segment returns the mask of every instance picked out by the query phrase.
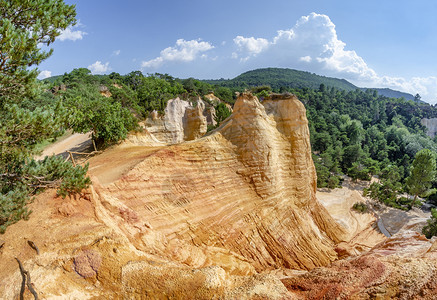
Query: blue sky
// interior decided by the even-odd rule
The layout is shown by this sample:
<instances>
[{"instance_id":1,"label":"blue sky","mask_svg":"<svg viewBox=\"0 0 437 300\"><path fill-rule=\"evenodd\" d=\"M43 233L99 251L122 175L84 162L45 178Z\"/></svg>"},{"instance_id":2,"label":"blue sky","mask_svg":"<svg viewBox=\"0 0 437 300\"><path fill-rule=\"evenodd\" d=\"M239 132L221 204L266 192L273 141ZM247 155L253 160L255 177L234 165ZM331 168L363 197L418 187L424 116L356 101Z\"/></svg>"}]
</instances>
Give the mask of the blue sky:
<instances>
[{"instance_id":1,"label":"blue sky","mask_svg":"<svg viewBox=\"0 0 437 300\"><path fill-rule=\"evenodd\" d=\"M243 72L261 67L277 67L292 68L345 79L361 87L387 87L415 94L419 93L424 101L437 103L437 1L425 0L389 0L369 1L323 0L218 1L206 0L160 1L65 0L69 4L76 4L78 25L65 31L53 45L54 55L39 66L40 78L62 74L78 67L87 67L95 74L107 74L114 71L123 74L139 69L144 73L165 73L182 78L193 77L203 79L232 78Z\"/></svg>"}]
</instances>

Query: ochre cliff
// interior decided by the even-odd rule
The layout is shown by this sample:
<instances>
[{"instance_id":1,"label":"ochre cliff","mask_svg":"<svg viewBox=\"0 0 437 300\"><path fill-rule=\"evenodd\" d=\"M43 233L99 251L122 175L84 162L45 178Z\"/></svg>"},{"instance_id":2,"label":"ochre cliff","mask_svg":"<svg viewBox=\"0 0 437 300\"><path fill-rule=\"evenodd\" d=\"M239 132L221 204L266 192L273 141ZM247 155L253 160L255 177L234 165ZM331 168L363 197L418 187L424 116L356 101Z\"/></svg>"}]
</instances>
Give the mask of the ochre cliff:
<instances>
[{"instance_id":1,"label":"ochre cliff","mask_svg":"<svg viewBox=\"0 0 437 300\"><path fill-rule=\"evenodd\" d=\"M155 139L164 144L175 144L196 139L199 138L205 134L207 130L207 111L205 108L205 104L200 98L196 100L196 104L194 107L191 102L176 98L168 101L163 116L159 115L157 111L153 111L147 119L145 123L145 128L153 137Z\"/></svg>"},{"instance_id":2,"label":"ochre cliff","mask_svg":"<svg viewBox=\"0 0 437 300\"><path fill-rule=\"evenodd\" d=\"M2 265L0 281L6 289L1 296L7 299L18 298L21 277L14 257L19 257L32 276L32 282L42 298L61 296L74 299L84 299L102 296L115 299L150 298L195 299L226 298L231 299L291 299L292 294L277 277L267 273L275 269L291 269L306 270L328 265L337 258L336 244L347 241L348 231L334 220L316 198L316 173L311 157L308 126L304 106L294 95L275 96L260 103L256 97L245 93L239 96L232 115L216 130L199 139L170 146L155 145L146 147L140 146L142 138L138 136L91 159L89 171L94 184L82 197L57 198L51 190L39 196L31 206L33 211L29 221L21 221L9 227L2 239L6 242L0 251ZM27 244L28 239L39 245L39 255Z\"/></svg>"},{"instance_id":3,"label":"ochre cliff","mask_svg":"<svg viewBox=\"0 0 437 300\"><path fill-rule=\"evenodd\" d=\"M342 240L343 230L329 215L315 198L316 174L311 157L308 128L303 105L294 97L278 100L266 100L264 106L255 97L245 93L239 97L234 107L234 113L217 131L202 139L161 149L149 156L117 181L104 188L97 188L101 199L110 210L115 211L122 205L127 210L135 212L139 223L148 225L133 229L129 225L123 226L139 249L147 249L156 253L164 253L168 258L196 267L201 267L213 264L221 266L231 273L241 274L279 267L306 269L324 265L335 259L334 244ZM225 264L229 260L238 260L248 262L243 268L235 270ZM225 250L226 254L209 254ZM222 263L221 256L228 256Z\"/></svg>"}]
</instances>

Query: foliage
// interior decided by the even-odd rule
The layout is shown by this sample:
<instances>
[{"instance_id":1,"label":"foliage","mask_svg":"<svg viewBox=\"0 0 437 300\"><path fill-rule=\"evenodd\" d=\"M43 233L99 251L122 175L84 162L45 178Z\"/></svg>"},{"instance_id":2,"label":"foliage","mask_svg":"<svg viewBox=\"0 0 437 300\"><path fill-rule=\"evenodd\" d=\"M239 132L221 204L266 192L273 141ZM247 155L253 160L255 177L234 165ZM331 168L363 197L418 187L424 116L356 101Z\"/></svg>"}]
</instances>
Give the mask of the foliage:
<instances>
[{"instance_id":1,"label":"foliage","mask_svg":"<svg viewBox=\"0 0 437 300\"><path fill-rule=\"evenodd\" d=\"M409 210L412 205L412 201L405 201L406 198L400 198L398 197L400 186L399 186L387 181L380 182L382 183L374 182L372 183L369 188L364 189L363 195L371 198L387 205L388 206L404 210Z\"/></svg>"},{"instance_id":2,"label":"foliage","mask_svg":"<svg viewBox=\"0 0 437 300\"><path fill-rule=\"evenodd\" d=\"M88 163L84 167L80 166L71 169L71 163L67 161L67 162L60 156L53 156L49 157L47 156L41 161L30 160L23 169L23 174L27 174L23 179L22 184L26 184L33 189L32 193L34 193L42 188L54 186L58 188L58 195L65 197L70 194L79 193L84 189L88 187L91 182L89 177L85 177L88 169Z\"/></svg>"},{"instance_id":3,"label":"foliage","mask_svg":"<svg viewBox=\"0 0 437 300\"><path fill-rule=\"evenodd\" d=\"M29 150L33 148L38 143L48 137L55 135L59 130L60 120L55 112L62 109L59 105L54 108L37 108L33 111L20 107L16 104L7 104L0 115L0 169L7 170L8 166L17 164L23 160L28 154Z\"/></svg>"},{"instance_id":4,"label":"foliage","mask_svg":"<svg viewBox=\"0 0 437 300\"><path fill-rule=\"evenodd\" d=\"M358 179L366 181L370 181L371 177L371 173L369 169L360 164L361 163L354 162L350 168L348 168L347 172L350 177L351 177L353 181L357 181Z\"/></svg>"},{"instance_id":5,"label":"foliage","mask_svg":"<svg viewBox=\"0 0 437 300\"><path fill-rule=\"evenodd\" d=\"M73 5L66 5L63 1L57 0L38 0L30 1L8 0L0 0L0 104L8 100L17 100L24 96L30 96L34 94L35 80L38 73L36 69L32 70L26 68L33 65L37 65L47 58L52 54L52 48L48 51L43 51L39 45L50 46L63 29L75 24L75 19L76 13Z\"/></svg>"},{"instance_id":6,"label":"foliage","mask_svg":"<svg viewBox=\"0 0 437 300\"><path fill-rule=\"evenodd\" d=\"M6 227L22 219L27 219L30 213L30 211L25 207L28 202L28 191L25 189L21 189L17 188L12 191L5 193L0 193L0 233L5 233Z\"/></svg>"},{"instance_id":7,"label":"foliage","mask_svg":"<svg viewBox=\"0 0 437 300\"><path fill-rule=\"evenodd\" d=\"M138 104L144 108L147 111L157 110L158 111L163 112L166 106L167 101L185 92L184 87L180 83L175 81L171 82L156 76L146 76L135 78L135 89L134 89L137 93L138 100Z\"/></svg>"},{"instance_id":8,"label":"foliage","mask_svg":"<svg viewBox=\"0 0 437 300\"><path fill-rule=\"evenodd\" d=\"M345 80L343 80L316 75L308 72L294 70L290 69L272 68L265 68L249 71L244 73L231 80L207 80L205 82L222 86L231 87L239 87L246 88L266 85L270 85L272 89L280 89L281 87L290 88L311 88L315 89L320 87L321 82L327 86L332 86L349 91L356 90L355 86Z\"/></svg>"},{"instance_id":9,"label":"foliage","mask_svg":"<svg viewBox=\"0 0 437 300\"><path fill-rule=\"evenodd\" d=\"M323 153L317 156L313 154L313 159L315 166L317 174L317 187L321 188L325 187L333 189L337 187L341 187L341 183L343 180L342 176L343 174L340 169L336 157L343 155L340 148L332 149L334 148L330 147Z\"/></svg>"},{"instance_id":10,"label":"foliage","mask_svg":"<svg viewBox=\"0 0 437 300\"><path fill-rule=\"evenodd\" d=\"M356 211L362 213L366 213L368 211L368 207L367 204L366 204L362 202L357 202L359 203L355 203L352 208Z\"/></svg>"},{"instance_id":11,"label":"foliage","mask_svg":"<svg viewBox=\"0 0 437 300\"><path fill-rule=\"evenodd\" d=\"M437 210L433 208L431 210L431 216L427 221L427 225L424 226L422 230L422 233L429 239L433 237L433 236L437 236Z\"/></svg>"},{"instance_id":12,"label":"foliage","mask_svg":"<svg viewBox=\"0 0 437 300\"><path fill-rule=\"evenodd\" d=\"M436 177L436 162L435 153L427 149L423 149L416 154L410 176L406 179L406 183L408 187L409 192L414 196L414 200L416 200L418 196L424 194L430 190L432 184Z\"/></svg>"},{"instance_id":13,"label":"foliage","mask_svg":"<svg viewBox=\"0 0 437 300\"><path fill-rule=\"evenodd\" d=\"M232 114L228 107L224 103L220 102L215 106L215 110L216 114L215 119L218 125Z\"/></svg>"},{"instance_id":14,"label":"foliage","mask_svg":"<svg viewBox=\"0 0 437 300\"><path fill-rule=\"evenodd\" d=\"M7 226L14 223L20 219L28 216L30 212L25 208L29 200L29 195L33 195L45 188L58 188L58 194L64 197L69 194L78 193L89 186L90 180L86 175L88 168L88 164L84 167L78 166L73 168L70 162L65 162L63 157L46 157L41 161L29 160L25 163L20 165L16 165L15 172L12 172L0 174L0 185L1 189L0 198L0 232L3 233Z\"/></svg>"},{"instance_id":15,"label":"foliage","mask_svg":"<svg viewBox=\"0 0 437 300\"><path fill-rule=\"evenodd\" d=\"M215 105L215 116L214 118L216 122L216 124L215 126L211 124L209 125L207 130L208 132L215 129L219 127L222 122L231 115L231 112L224 102L220 102L219 103Z\"/></svg>"},{"instance_id":16,"label":"foliage","mask_svg":"<svg viewBox=\"0 0 437 300\"><path fill-rule=\"evenodd\" d=\"M364 196L368 196L373 199L392 207L404 210L409 210L412 206L420 204L413 199L406 197L399 197L399 194L403 191L403 187L400 181L403 167L401 166L389 165L382 170L380 174L380 181L372 183L369 188L364 189Z\"/></svg>"},{"instance_id":17,"label":"foliage","mask_svg":"<svg viewBox=\"0 0 437 300\"><path fill-rule=\"evenodd\" d=\"M38 64L51 55L52 50L44 51L40 45L49 46L61 32L59 31L76 23L74 6L70 6L59 0L9 1L0 0L0 171L0 233L4 232L7 226L23 218L27 218L30 212L26 207L31 195L47 187L58 188L59 195L78 192L89 185L90 179L86 177L87 167L73 167L71 163L64 162L62 158L51 157L39 162L30 159L37 144L46 139L56 137L63 132L62 121L65 115L64 105L53 97L43 92L45 85L36 81L37 69L29 70L27 68Z\"/></svg>"},{"instance_id":18,"label":"foliage","mask_svg":"<svg viewBox=\"0 0 437 300\"><path fill-rule=\"evenodd\" d=\"M80 88L68 90L63 94L65 98L65 106L68 112L66 120L66 125L74 130L74 132L85 133L91 131L93 132L93 137L96 142L97 146L106 146L117 142L125 138L129 131L136 129L137 125L137 121L128 109L122 106L121 102L115 101L112 99L101 96L94 85L88 85L82 84Z\"/></svg>"}]
</instances>

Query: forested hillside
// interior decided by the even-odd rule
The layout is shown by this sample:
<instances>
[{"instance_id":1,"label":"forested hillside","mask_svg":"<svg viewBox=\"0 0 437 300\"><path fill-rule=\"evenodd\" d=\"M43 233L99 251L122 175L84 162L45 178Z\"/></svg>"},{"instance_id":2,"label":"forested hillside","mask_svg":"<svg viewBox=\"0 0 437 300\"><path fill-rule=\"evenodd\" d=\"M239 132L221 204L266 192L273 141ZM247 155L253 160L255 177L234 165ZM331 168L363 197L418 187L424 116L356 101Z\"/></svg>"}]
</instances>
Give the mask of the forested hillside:
<instances>
[{"instance_id":1,"label":"forested hillside","mask_svg":"<svg viewBox=\"0 0 437 300\"><path fill-rule=\"evenodd\" d=\"M359 88L346 80L318 75L313 73L291 69L281 68L266 68L262 69L258 69L246 72L232 79L208 80L204 80L205 82L216 85L234 88L250 88L256 86L268 85L276 92L281 92L291 88L306 88L317 89L322 84L331 87L348 91L352 91L356 89L367 90L367 88ZM371 88L371 90L376 90L380 95L393 98L399 98L403 97L407 100L415 100L414 96L410 94L386 88Z\"/></svg>"},{"instance_id":2,"label":"forested hillside","mask_svg":"<svg viewBox=\"0 0 437 300\"><path fill-rule=\"evenodd\" d=\"M391 98L405 98L406 100L410 100L421 101L419 97L416 96L416 97L411 94L398 91L387 88L372 88L372 90L376 90L380 95L385 96ZM361 88L361 90L365 91L369 88Z\"/></svg>"},{"instance_id":3,"label":"forested hillside","mask_svg":"<svg viewBox=\"0 0 437 300\"><path fill-rule=\"evenodd\" d=\"M357 87L343 79L332 78L318 75L312 73L290 69L276 68L267 68L263 69L259 69L246 72L230 80L206 80L205 82L212 84L228 87L248 88L256 86L268 85L275 91L280 92L288 88L308 88L317 89L321 84L349 91L357 89Z\"/></svg>"}]
</instances>

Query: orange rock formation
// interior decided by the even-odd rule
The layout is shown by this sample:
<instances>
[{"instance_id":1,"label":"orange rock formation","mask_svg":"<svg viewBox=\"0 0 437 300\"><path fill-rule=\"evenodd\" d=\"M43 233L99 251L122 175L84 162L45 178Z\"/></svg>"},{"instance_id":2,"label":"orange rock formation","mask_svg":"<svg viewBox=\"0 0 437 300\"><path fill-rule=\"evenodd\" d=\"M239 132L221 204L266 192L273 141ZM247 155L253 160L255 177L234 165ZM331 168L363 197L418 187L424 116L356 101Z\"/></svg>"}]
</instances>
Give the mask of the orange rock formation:
<instances>
[{"instance_id":1,"label":"orange rock formation","mask_svg":"<svg viewBox=\"0 0 437 300\"><path fill-rule=\"evenodd\" d=\"M239 96L232 115L215 131L200 139L171 146L150 148L133 145L142 139L137 137L126 145L112 148L90 161L90 171L94 184L84 196L65 199L55 198L52 190L38 197L31 207L34 212L29 219L10 226L3 238L6 242L0 251L2 267L0 281L5 289L1 296L10 299L18 297L21 277L14 257L19 256L26 269L30 271L35 288L42 298L61 296L76 299L84 299L101 296L114 299L165 298L200 299L220 298L241 299L281 299L293 297L277 277L265 271L287 268L305 270L328 265L338 257L334 246L348 238L347 230L336 222L316 199L316 174L311 157L308 126L304 107L295 96L273 97L260 103L256 97L246 93ZM39 246L39 255L26 244L29 239Z\"/></svg>"},{"instance_id":2,"label":"orange rock formation","mask_svg":"<svg viewBox=\"0 0 437 300\"><path fill-rule=\"evenodd\" d=\"M306 269L324 265L335 259L334 244L342 240L344 231L330 216L315 198L316 175L310 152L309 133L303 105L294 97L277 100L266 100L263 106L254 95L244 94L239 97L234 107L234 113L217 131L202 139L161 149L145 159L119 180L105 188L97 188L100 198L111 211L117 212L122 204L124 209L135 214L135 229L128 221L119 224L138 248L164 254L169 259L182 262L193 267L217 265L234 274L246 274L279 267Z\"/></svg>"}]
</instances>

